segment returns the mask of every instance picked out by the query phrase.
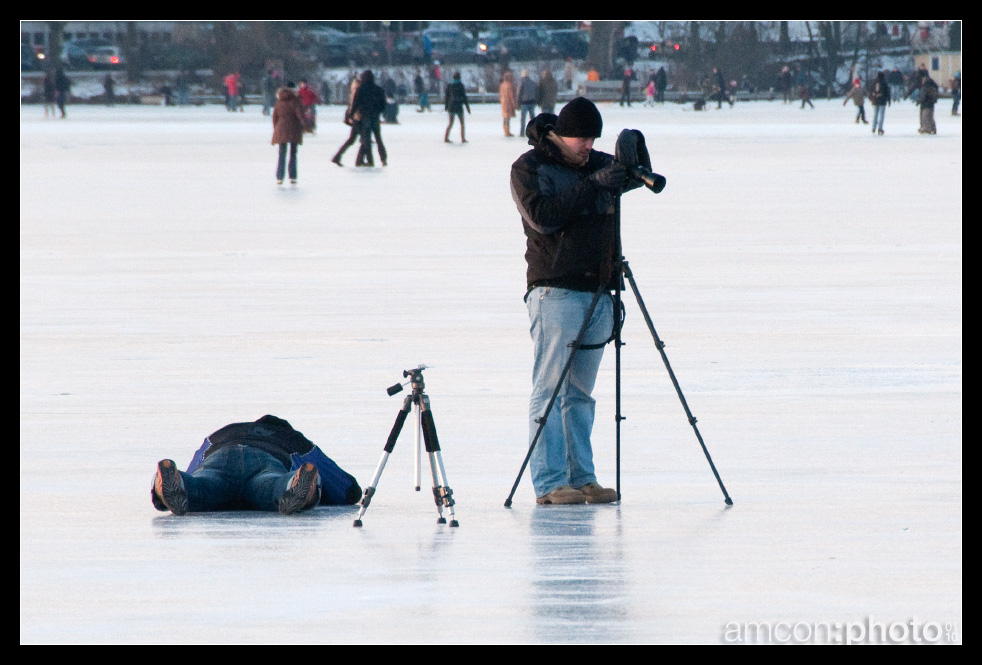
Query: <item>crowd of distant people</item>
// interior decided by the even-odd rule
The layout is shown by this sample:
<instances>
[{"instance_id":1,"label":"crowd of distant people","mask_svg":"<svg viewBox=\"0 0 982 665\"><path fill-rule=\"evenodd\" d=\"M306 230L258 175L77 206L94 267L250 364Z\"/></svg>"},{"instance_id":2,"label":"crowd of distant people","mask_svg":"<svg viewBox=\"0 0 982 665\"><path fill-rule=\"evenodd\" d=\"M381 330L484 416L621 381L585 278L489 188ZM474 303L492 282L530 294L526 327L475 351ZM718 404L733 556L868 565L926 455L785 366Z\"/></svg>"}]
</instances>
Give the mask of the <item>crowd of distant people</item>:
<instances>
[{"instance_id":1,"label":"crowd of distant people","mask_svg":"<svg viewBox=\"0 0 982 665\"><path fill-rule=\"evenodd\" d=\"M379 123L397 124L400 105L413 104L418 112L432 112L432 100L439 102L453 83L481 93L497 94L501 104L505 136L513 135L509 122L516 116L519 122L517 136L523 136L525 125L535 112L554 108L559 91L582 91L583 78L571 58L566 59L561 70L547 67L535 73L523 68L519 79L507 64L497 63L471 71L448 74L437 60L428 66L384 69L371 81L381 92ZM936 133L932 114L942 89L924 67L907 75L896 68L879 72L871 82L851 74L845 90L824 89L826 97L842 96L844 104L852 99L857 111L856 122L868 124L864 104L868 100L873 108L873 131L882 135L885 107L896 101L910 99L921 107L921 133ZM305 116L305 132L316 132L318 106L332 104L351 106L353 92L365 73L328 74L318 84L302 78L296 92ZM272 115L280 90L287 84L281 72L270 69L251 87L237 71L226 74L221 81L225 107L229 112L244 111L247 90L258 91L264 115ZM641 96L646 107L664 103L671 83L664 66L641 73L630 65L622 70L619 104L629 106ZM695 110L704 110L711 104L733 106L739 91L755 92L749 78L727 79L717 66L700 78L694 90L685 89L686 100L693 101ZM783 67L773 87L785 104L800 103L800 108L814 108L813 97L821 89L811 72L796 63ZM49 71L44 78L42 94L46 116L67 118L66 106L70 96L71 80L61 68ZM156 92L164 105L187 105L192 103L192 87L202 88L207 84L191 72L181 72L174 81L161 85ZM960 115L961 81L960 71L944 86L952 98L952 115ZM116 82L111 72L103 80L105 104L112 106L117 101ZM594 68L585 75L586 83L602 78ZM376 145L384 150L380 132L376 131Z\"/></svg>"}]
</instances>

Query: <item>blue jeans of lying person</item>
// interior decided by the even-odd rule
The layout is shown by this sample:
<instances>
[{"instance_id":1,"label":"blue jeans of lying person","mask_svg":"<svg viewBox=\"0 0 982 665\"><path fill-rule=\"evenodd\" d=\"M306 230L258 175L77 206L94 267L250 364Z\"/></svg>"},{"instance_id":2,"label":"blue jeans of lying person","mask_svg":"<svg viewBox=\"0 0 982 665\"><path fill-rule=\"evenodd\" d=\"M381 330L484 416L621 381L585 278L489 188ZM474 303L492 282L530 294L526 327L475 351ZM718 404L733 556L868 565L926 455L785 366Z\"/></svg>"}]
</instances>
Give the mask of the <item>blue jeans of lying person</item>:
<instances>
[{"instance_id":1,"label":"blue jeans of lying person","mask_svg":"<svg viewBox=\"0 0 982 665\"><path fill-rule=\"evenodd\" d=\"M193 473L180 472L188 493L189 511L198 512L241 510L278 511L278 498L286 491L294 474L272 454L255 447L243 445L233 445L220 448L208 455Z\"/></svg>"},{"instance_id":2,"label":"blue jeans of lying person","mask_svg":"<svg viewBox=\"0 0 982 665\"><path fill-rule=\"evenodd\" d=\"M539 498L562 486L580 487L596 480L591 441L595 404L592 394L604 349L578 349L529 460L534 491ZM584 322L587 312L595 294L554 287L537 287L530 292L527 299L534 351L533 386L529 409L529 446L540 428L539 420L545 412L572 351L570 347ZM611 336L613 322L613 302L609 295L602 293L584 335L583 345L602 344Z\"/></svg>"}]
</instances>

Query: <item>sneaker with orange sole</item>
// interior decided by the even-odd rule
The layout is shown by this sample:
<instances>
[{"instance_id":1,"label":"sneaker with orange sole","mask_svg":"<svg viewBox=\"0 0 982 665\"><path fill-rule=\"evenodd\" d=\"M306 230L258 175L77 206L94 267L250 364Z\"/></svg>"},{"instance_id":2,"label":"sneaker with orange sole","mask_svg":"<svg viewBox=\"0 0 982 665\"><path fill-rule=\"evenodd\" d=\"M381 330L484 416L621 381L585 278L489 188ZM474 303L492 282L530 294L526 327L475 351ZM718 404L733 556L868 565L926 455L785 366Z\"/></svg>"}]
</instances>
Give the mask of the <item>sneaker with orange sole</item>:
<instances>
[{"instance_id":1,"label":"sneaker with orange sole","mask_svg":"<svg viewBox=\"0 0 982 665\"><path fill-rule=\"evenodd\" d=\"M318 469L313 463L307 462L300 467L294 475L287 490L280 497L278 503L278 509L281 514L292 514L317 505L320 499L320 486Z\"/></svg>"},{"instance_id":2,"label":"sneaker with orange sole","mask_svg":"<svg viewBox=\"0 0 982 665\"><path fill-rule=\"evenodd\" d=\"M188 495L181 476L174 462L168 458L158 462L157 469L152 485L151 496L154 507L161 511L169 510L176 515L185 515L188 511Z\"/></svg>"}]
</instances>

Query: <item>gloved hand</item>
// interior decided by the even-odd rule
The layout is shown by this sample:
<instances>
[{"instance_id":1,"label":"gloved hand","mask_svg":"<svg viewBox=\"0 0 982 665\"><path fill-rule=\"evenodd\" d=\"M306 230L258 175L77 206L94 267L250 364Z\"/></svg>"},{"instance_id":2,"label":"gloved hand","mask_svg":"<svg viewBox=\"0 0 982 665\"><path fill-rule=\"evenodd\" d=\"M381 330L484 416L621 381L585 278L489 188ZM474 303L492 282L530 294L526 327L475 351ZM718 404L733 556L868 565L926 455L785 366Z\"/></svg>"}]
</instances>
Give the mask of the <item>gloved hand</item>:
<instances>
[{"instance_id":1,"label":"gloved hand","mask_svg":"<svg viewBox=\"0 0 982 665\"><path fill-rule=\"evenodd\" d=\"M639 130L625 129L619 135L615 147L615 159L623 164L629 169L636 166L640 166L650 171L652 167L650 156L645 144L645 138Z\"/></svg>"},{"instance_id":2,"label":"gloved hand","mask_svg":"<svg viewBox=\"0 0 982 665\"><path fill-rule=\"evenodd\" d=\"M629 174L627 168L618 161L614 161L609 165L591 174L588 178L597 187L611 192L620 193L627 186L629 179Z\"/></svg>"}]
</instances>

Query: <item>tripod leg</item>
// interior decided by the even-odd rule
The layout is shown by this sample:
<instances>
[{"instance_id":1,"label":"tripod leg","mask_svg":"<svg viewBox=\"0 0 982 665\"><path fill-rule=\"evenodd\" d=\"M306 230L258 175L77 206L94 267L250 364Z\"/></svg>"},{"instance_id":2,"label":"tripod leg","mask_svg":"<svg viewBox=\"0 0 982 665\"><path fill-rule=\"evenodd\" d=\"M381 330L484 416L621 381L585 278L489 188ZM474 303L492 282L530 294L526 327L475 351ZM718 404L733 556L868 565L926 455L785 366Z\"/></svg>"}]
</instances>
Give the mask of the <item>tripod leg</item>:
<instances>
[{"instance_id":1,"label":"tripod leg","mask_svg":"<svg viewBox=\"0 0 982 665\"><path fill-rule=\"evenodd\" d=\"M537 443L544 428L546 421L561 390L576 354L580 348L590 322L604 288L600 286L597 290L589 307L578 334L574 342L570 344L572 350L563 369L554 391L548 403L542 416L537 420L539 426L533 438L514 484L504 504L506 508L511 506L513 497L515 493Z\"/></svg>"},{"instance_id":2,"label":"tripod leg","mask_svg":"<svg viewBox=\"0 0 982 665\"><path fill-rule=\"evenodd\" d=\"M453 507L455 503L452 497L453 493L448 484L442 459L434 421L427 396L422 395L421 416L425 446L429 457L433 482L433 491L438 513L438 523L442 524L447 522L443 515L443 507L447 508L450 514L450 527L458 527L460 523L456 520Z\"/></svg>"},{"instance_id":3,"label":"tripod leg","mask_svg":"<svg viewBox=\"0 0 982 665\"><path fill-rule=\"evenodd\" d=\"M621 335L622 321L622 285L619 279L614 298L614 318L615 378L615 467L616 491L619 502L621 498L621 422L625 419L622 415L621 406L621 348L623 344Z\"/></svg>"},{"instance_id":4,"label":"tripod leg","mask_svg":"<svg viewBox=\"0 0 982 665\"><path fill-rule=\"evenodd\" d=\"M413 395L408 395L405 400L402 408L398 414L385 446L374 476L369 486L365 488L360 510L353 526L358 527L364 526L361 519L367 510L375 491L389 456L392 452L413 404Z\"/></svg>"},{"instance_id":5,"label":"tripod leg","mask_svg":"<svg viewBox=\"0 0 982 665\"><path fill-rule=\"evenodd\" d=\"M422 431L421 414L421 410L417 409L416 416L416 427L414 443L415 444L414 459L414 473L415 491L420 491L421 487L421 437Z\"/></svg>"},{"instance_id":6,"label":"tripod leg","mask_svg":"<svg viewBox=\"0 0 982 665\"><path fill-rule=\"evenodd\" d=\"M732 501L723 484L706 446L696 425L697 419L692 415L664 350L665 345L659 337L645 306L632 273L627 262L623 260L622 265L623 273L628 280L637 300L643 316L660 354L683 407L689 422L693 429L700 445L723 494L727 505L732 505Z\"/></svg>"}]
</instances>

